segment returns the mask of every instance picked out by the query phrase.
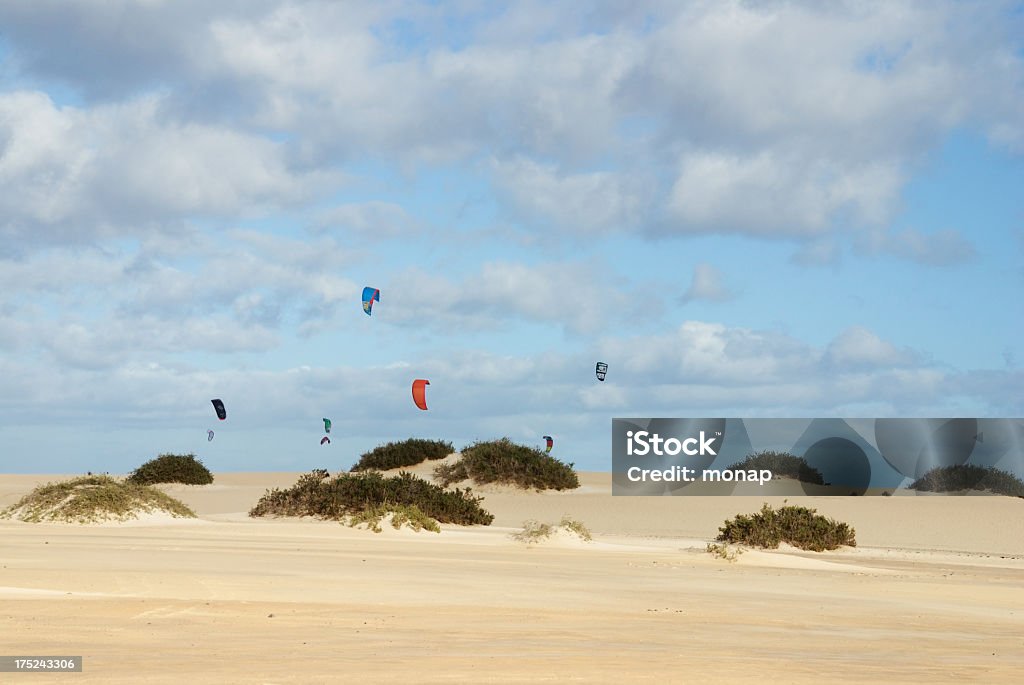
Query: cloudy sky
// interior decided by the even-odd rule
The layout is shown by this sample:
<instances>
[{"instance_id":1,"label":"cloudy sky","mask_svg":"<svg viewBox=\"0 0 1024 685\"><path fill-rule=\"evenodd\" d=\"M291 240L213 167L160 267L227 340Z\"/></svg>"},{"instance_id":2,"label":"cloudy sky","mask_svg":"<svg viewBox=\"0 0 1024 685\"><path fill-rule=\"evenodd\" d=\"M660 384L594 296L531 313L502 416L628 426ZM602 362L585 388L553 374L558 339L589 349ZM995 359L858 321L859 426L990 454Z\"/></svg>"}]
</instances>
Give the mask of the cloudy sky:
<instances>
[{"instance_id":1,"label":"cloudy sky","mask_svg":"<svg viewBox=\"0 0 1024 685\"><path fill-rule=\"evenodd\" d=\"M212 470L338 470L381 442L416 436L466 443L505 436L529 445L553 434L556 456L587 470L609 470L612 416L1022 416L1024 404L1024 4L1008 2L592 2L364 2L253 0L3 0L0 14L0 470L11 472L124 472L163 452L196 452ZM359 293L366 284L382 290L372 317L363 315ZM429 378L426 413L410 400L413 378ZM320 447L324 416L333 418L332 445ZM223 397L229 420L218 422L209 400ZM610 365L606 383L594 379L598 359Z\"/></svg>"}]
</instances>

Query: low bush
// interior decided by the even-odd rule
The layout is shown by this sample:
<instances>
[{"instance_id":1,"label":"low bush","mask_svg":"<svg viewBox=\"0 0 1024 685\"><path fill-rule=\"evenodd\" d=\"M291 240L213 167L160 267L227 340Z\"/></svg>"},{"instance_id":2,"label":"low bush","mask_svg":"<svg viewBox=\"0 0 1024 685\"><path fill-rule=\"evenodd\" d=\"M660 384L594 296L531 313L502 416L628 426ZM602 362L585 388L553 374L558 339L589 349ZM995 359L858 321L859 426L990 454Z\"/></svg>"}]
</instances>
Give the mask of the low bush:
<instances>
[{"instance_id":1,"label":"low bush","mask_svg":"<svg viewBox=\"0 0 1024 685\"><path fill-rule=\"evenodd\" d=\"M592 535L589 529L581 522L564 516L558 524L553 525L533 520L524 521L523 530L511 534L512 539L529 544L535 544L547 539L560 530L568 531L583 541L592 541Z\"/></svg>"},{"instance_id":2,"label":"low bush","mask_svg":"<svg viewBox=\"0 0 1024 685\"><path fill-rule=\"evenodd\" d=\"M764 503L760 512L752 515L738 515L731 521L727 520L720 530L717 541L774 549L784 542L805 550L820 551L835 549L842 546L856 546L854 529L848 525L816 514L816 510L803 507L785 506L776 511Z\"/></svg>"},{"instance_id":3,"label":"low bush","mask_svg":"<svg viewBox=\"0 0 1024 685\"><path fill-rule=\"evenodd\" d=\"M136 518L138 513L164 512L173 516L194 518L195 514L187 506L156 489L149 486L120 481L106 475L90 475L56 483L49 483L38 487L20 500L0 513L0 517L17 519L28 522L40 522L47 521L89 523Z\"/></svg>"},{"instance_id":4,"label":"low bush","mask_svg":"<svg viewBox=\"0 0 1024 685\"><path fill-rule=\"evenodd\" d=\"M455 451L452 442L437 440L428 440L411 438L407 440L380 445L369 452L362 454L359 460L349 471L354 472L370 470L387 470L419 464L428 460L442 459Z\"/></svg>"},{"instance_id":5,"label":"low bush","mask_svg":"<svg viewBox=\"0 0 1024 685\"><path fill-rule=\"evenodd\" d=\"M956 465L936 468L929 471L922 477L911 484L909 488L920 491L941 492L955 492L971 490L985 491L1001 495L1024 497L1024 481L1012 474L992 467L985 467L974 465Z\"/></svg>"},{"instance_id":6,"label":"low bush","mask_svg":"<svg viewBox=\"0 0 1024 685\"><path fill-rule=\"evenodd\" d=\"M592 541L592 535L589 529L580 521L564 516L558 526L575 534L584 541Z\"/></svg>"},{"instance_id":7,"label":"low bush","mask_svg":"<svg viewBox=\"0 0 1024 685\"><path fill-rule=\"evenodd\" d=\"M512 539L529 544L536 543L548 538L554 531L553 527L549 524L539 522L535 520L529 520L524 523L524 530L511 534Z\"/></svg>"},{"instance_id":8,"label":"low bush","mask_svg":"<svg viewBox=\"0 0 1024 685\"><path fill-rule=\"evenodd\" d=\"M435 468L434 477L446 487L453 483L471 479L478 485L493 483L514 485L521 488L565 490L579 487L579 481L572 464L566 464L538 449L516 444L506 437L499 440L477 443L462 450L461 459L453 464L442 464Z\"/></svg>"},{"instance_id":9,"label":"low bush","mask_svg":"<svg viewBox=\"0 0 1024 685\"><path fill-rule=\"evenodd\" d=\"M742 461L732 465L727 470L735 471L760 470L766 469L771 471L773 475L773 480L781 478L791 478L802 482L825 485L822 474L816 469L810 466L804 459L788 453L765 450L761 452L749 455Z\"/></svg>"},{"instance_id":10,"label":"low bush","mask_svg":"<svg viewBox=\"0 0 1024 685\"><path fill-rule=\"evenodd\" d=\"M736 562L743 551L743 547L731 547L727 544L714 543L713 542L706 545L705 551L719 559L722 559L731 562Z\"/></svg>"},{"instance_id":11,"label":"low bush","mask_svg":"<svg viewBox=\"0 0 1024 685\"><path fill-rule=\"evenodd\" d=\"M266 492L250 512L250 517L269 516L312 516L324 518L332 518L335 510L334 504L325 493L324 482L329 476L329 471L322 469L315 469L307 474L303 474L291 488L283 489L275 488Z\"/></svg>"},{"instance_id":12,"label":"low bush","mask_svg":"<svg viewBox=\"0 0 1024 685\"><path fill-rule=\"evenodd\" d=\"M128 476L127 482L139 485L147 485L159 483L179 483L197 485L209 484L213 482L213 475L194 454L181 455L163 454L139 467Z\"/></svg>"},{"instance_id":13,"label":"low bush","mask_svg":"<svg viewBox=\"0 0 1024 685\"><path fill-rule=\"evenodd\" d=\"M309 516L338 520L378 508L393 511L402 506L416 506L423 514L440 522L467 525L480 524L489 525L494 517L480 506L483 497L473 496L469 489L449 491L406 472L392 477L385 477L378 472L347 473L331 478L326 470L319 469L302 476L293 487L285 490L276 489L268 491L250 512L250 516Z\"/></svg>"},{"instance_id":14,"label":"low bush","mask_svg":"<svg viewBox=\"0 0 1024 685\"><path fill-rule=\"evenodd\" d=\"M351 528L364 524L371 530L378 533L382 532L381 522L385 517L390 516L390 522L393 528L397 530L403 526L407 526L417 532L425 529L439 534L441 530L437 521L423 513L416 505L394 505L389 508L384 506L375 506L348 517L347 523Z\"/></svg>"}]
</instances>

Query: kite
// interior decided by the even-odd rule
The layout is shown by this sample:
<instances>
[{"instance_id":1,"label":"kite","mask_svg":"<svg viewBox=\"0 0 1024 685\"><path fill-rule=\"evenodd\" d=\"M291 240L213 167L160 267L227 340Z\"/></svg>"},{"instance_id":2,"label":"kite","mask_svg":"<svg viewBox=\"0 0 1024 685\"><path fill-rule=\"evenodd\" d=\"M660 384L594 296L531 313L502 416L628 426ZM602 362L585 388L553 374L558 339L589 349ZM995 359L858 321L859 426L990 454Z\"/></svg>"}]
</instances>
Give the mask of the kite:
<instances>
[{"instance_id":1,"label":"kite","mask_svg":"<svg viewBox=\"0 0 1024 685\"><path fill-rule=\"evenodd\" d=\"M326 444L330 444L331 441L330 441L329 437L325 436L321 439L320 444L322 445Z\"/></svg>"},{"instance_id":2,"label":"kite","mask_svg":"<svg viewBox=\"0 0 1024 685\"><path fill-rule=\"evenodd\" d=\"M330 433L331 429L331 420L327 418L323 418L324 425L326 433Z\"/></svg>"},{"instance_id":3,"label":"kite","mask_svg":"<svg viewBox=\"0 0 1024 685\"><path fill-rule=\"evenodd\" d=\"M546 442L546 452L550 453L553 446L553 438L550 436L542 436Z\"/></svg>"},{"instance_id":4,"label":"kite","mask_svg":"<svg viewBox=\"0 0 1024 685\"><path fill-rule=\"evenodd\" d=\"M608 365L603 362L596 362L596 376L599 381L604 381L607 373Z\"/></svg>"},{"instance_id":5,"label":"kite","mask_svg":"<svg viewBox=\"0 0 1024 685\"><path fill-rule=\"evenodd\" d=\"M380 290L368 286L363 288L362 297L362 304L364 312L369 316L372 315L372 305L373 301L380 301Z\"/></svg>"},{"instance_id":6,"label":"kite","mask_svg":"<svg viewBox=\"0 0 1024 685\"><path fill-rule=\"evenodd\" d=\"M430 384L428 380L420 379L413 380L412 389L412 393L413 399L417 407L422 410L427 410L427 407L425 397L425 386Z\"/></svg>"},{"instance_id":7,"label":"kite","mask_svg":"<svg viewBox=\"0 0 1024 685\"><path fill-rule=\"evenodd\" d=\"M220 420L226 420L226 411L223 401L218 399L211 400L217 415Z\"/></svg>"},{"instance_id":8,"label":"kite","mask_svg":"<svg viewBox=\"0 0 1024 685\"><path fill-rule=\"evenodd\" d=\"M213 440L214 436L215 435L213 430L208 430L208 442Z\"/></svg>"}]
</instances>

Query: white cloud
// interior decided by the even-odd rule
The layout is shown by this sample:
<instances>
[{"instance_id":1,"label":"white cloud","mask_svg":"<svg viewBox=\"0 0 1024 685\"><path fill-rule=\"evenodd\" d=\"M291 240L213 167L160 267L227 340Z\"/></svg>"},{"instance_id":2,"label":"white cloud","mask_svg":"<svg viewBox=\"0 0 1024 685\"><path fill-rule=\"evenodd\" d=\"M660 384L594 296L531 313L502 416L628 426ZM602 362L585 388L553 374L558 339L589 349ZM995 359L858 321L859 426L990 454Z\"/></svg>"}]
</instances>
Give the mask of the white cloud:
<instances>
[{"instance_id":1,"label":"white cloud","mask_svg":"<svg viewBox=\"0 0 1024 685\"><path fill-rule=\"evenodd\" d=\"M668 199L669 214L677 220L669 232L700 231L814 237L851 220L873 225L891 218L899 192L923 154L957 126L987 126L994 117L1006 123L1024 106L1024 62L1011 46L1017 43L1006 23L1005 6L889 3L874 5L724 2L687 4L653 32L642 63L627 77L624 91L637 114L659 112L657 143L675 157L679 173Z\"/></svg>"},{"instance_id":2,"label":"white cloud","mask_svg":"<svg viewBox=\"0 0 1024 685\"><path fill-rule=\"evenodd\" d=\"M673 124L684 137L701 139L718 147L746 146L785 141L788 150L859 163L881 156L912 154L938 133L984 111L992 103L993 81L1009 87L1020 74L1021 62L1008 57L1003 48L1012 38L1005 24L1005 6L969 7L952 3L883 3L870 6L842 3L745 3L740 1L686 4L654 30L643 64L631 76L631 92L660 103L674 114ZM1003 69L992 71L992 61L1002 61Z\"/></svg>"},{"instance_id":3,"label":"white cloud","mask_svg":"<svg viewBox=\"0 0 1024 685\"><path fill-rule=\"evenodd\" d=\"M659 384L706 385L761 385L786 379L814 375L819 352L796 340L775 332L730 328L722 324L688 320L672 333L632 339L626 338L604 342L598 353L609 361L615 358L622 369L617 375Z\"/></svg>"},{"instance_id":4,"label":"white cloud","mask_svg":"<svg viewBox=\"0 0 1024 685\"><path fill-rule=\"evenodd\" d=\"M555 168L522 158L510 161L492 161L496 186L518 213L530 220L546 225L550 222L573 233L588 235L617 231L636 226L642 220L645 213L645 194L638 181L613 172L559 173Z\"/></svg>"},{"instance_id":5,"label":"white cloud","mask_svg":"<svg viewBox=\"0 0 1024 685\"><path fill-rule=\"evenodd\" d=\"M80 0L61 6L57 12L52 2L0 3L0 25L5 26L5 39L13 48L12 63L27 73L39 75L48 82L69 85L75 94L89 101L109 102L140 92L183 82L202 83L201 76L211 61L209 26L221 18L255 16L280 0L222 0L213 4L202 0L132 0L111 2L107 0Z\"/></svg>"},{"instance_id":6,"label":"white cloud","mask_svg":"<svg viewBox=\"0 0 1024 685\"><path fill-rule=\"evenodd\" d=\"M836 214L845 209L852 211L861 221L874 223L886 218L903 180L894 165L885 162L845 167L823 159L802 159L797 156L764 151L751 156L706 152L697 152L684 157L668 203L671 215L679 221L675 230L683 232L719 231L765 235L815 236L828 231Z\"/></svg>"},{"instance_id":7,"label":"white cloud","mask_svg":"<svg viewBox=\"0 0 1024 685\"><path fill-rule=\"evenodd\" d=\"M854 243L857 249L869 255L886 254L929 265L938 266L960 265L973 260L978 256L972 244L958 232L951 230L942 230L927 234L914 229L906 229L901 231L869 231L858 236Z\"/></svg>"},{"instance_id":8,"label":"white cloud","mask_svg":"<svg viewBox=\"0 0 1024 685\"><path fill-rule=\"evenodd\" d=\"M492 262L482 265L479 271L458 280L416 269L406 271L394 278L389 285L389 320L432 328L476 330L505 328L521 321L550 323L576 333L595 333L615 321L628 320L636 313L631 303L640 301L639 294L623 288L598 265L550 262L530 266L511 262ZM647 311L657 311L658 304L655 298L645 297Z\"/></svg>"},{"instance_id":9,"label":"white cloud","mask_svg":"<svg viewBox=\"0 0 1024 685\"><path fill-rule=\"evenodd\" d=\"M865 406L878 415L909 413L940 416L959 412L965 415L981 412L983 407L1005 406L1004 396L1013 371L960 372L929 363L919 351L898 348L862 327L844 331L822 349L776 332L735 328L707 322L688 321L671 334L602 340L595 356L609 363L607 384L618 390L607 409L627 406L633 416L737 415L744 416L782 416L793 415L840 416L863 413ZM598 390L583 390L584 397L600 406ZM983 377L993 380L988 388L976 380Z\"/></svg>"},{"instance_id":10,"label":"white cloud","mask_svg":"<svg viewBox=\"0 0 1024 685\"><path fill-rule=\"evenodd\" d=\"M400 205L394 203L374 200L365 202L343 204L320 212L315 222L317 230L345 236L357 235L369 241L375 242L384 240L414 237L423 231L423 223Z\"/></svg>"},{"instance_id":11,"label":"white cloud","mask_svg":"<svg viewBox=\"0 0 1024 685\"><path fill-rule=\"evenodd\" d=\"M868 414L979 415L986 409L1003 413L1020 381L1020 371L955 371L926 364L919 356L892 359L891 345L869 332L844 333L823 349L781 334L691 321L669 335L602 338L589 353L553 352L533 357L496 354L453 347L404 363L339 358L337 365L256 369L237 362L210 366L122 357L114 366L32 363L5 355L0 358L0 371L8 391L0 399L0 430L44 424L59 442L62 432L100 424L115 436L132 427L146 430L145 444L149 449L158 435L162 444L193 445L204 440L207 427L218 429L219 449L245 449L233 464L252 464L253 452L287 451L280 468L306 469L317 456L301 446L318 442L320 416L331 416L338 436L366 436L359 444L363 450L386 440L424 434L463 443L507 435L534 444L543 433L556 434L561 455L586 469L603 468L609 415L662 416L843 416ZM429 429L408 395L413 377L428 377ZM137 462L139 441L116 449L117 440L104 443L103 464ZM209 398L220 397L228 404L229 423L219 427L212 418ZM870 345L868 358L833 354L859 337ZM592 375L595 358L609 362L608 381L599 384Z\"/></svg>"},{"instance_id":12,"label":"white cloud","mask_svg":"<svg viewBox=\"0 0 1024 685\"><path fill-rule=\"evenodd\" d=\"M825 363L837 369L856 370L867 368L900 368L920 361L911 350L900 350L890 343L883 340L868 329L858 326L853 326L840 333L826 348L824 359Z\"/></svg>"},{"instance_id":13,"label":"white cloud","mask_svg":"<svg viewBox=\"0 0 1024 685\"><path fill-rule=\"evenodd\" d=\"M605 34L565 37L556 40L474 45L459 51L438 50L432 57L428 76L442 87L436 95L455 94L464 113L472 122L465 130L483 133L492 153L506 158L512 150L519 149L541 158L553 156L569 164L594 160L606 155L610 148L628 152L613 136L620 113L617 99L620 82L641 56L641 44L635 37L619 32Z\"/></svg>"},{"instance_id":14,"label":"white cloud","mask_svg":"<svg viewBox=\"0 0 1024 685\"><path fill-rule=\"evenodd\" d=\"M114 252L68 248L38 251L23 259L0 259L0 286L12 297L10 305L0 313L0 346L12 350L49 352L58 363L89 367L113 367L125 361L159 355L268 351L281 345L281 331L298 322L312 332L334 324L339 302L357 300L357 284L334 272L348 257L330 238L308 242L237 229L220 238L190 239L196 251L183 254L167 239L144 243L138 248Z\"/></svg>"},{"instance_id":15,"label":"white cloud","mask_svg":"<svg viewBox=\"0 0 1024 685\"><path fill-rule=\"evenodd\" d=\"M95 323L59 322L38 327L35 334L45 334L45 339L39 342L40 348L49 352L54 363L74 368L97 369L119 368L126 359L150 358L168 353L208 352L223 353L266 350L280 344L276 332L256 321L244 321L248 325L240 326L237 318L220 315L211 316L176 319L169 326L167 320L152 316L141 316L129 319L123 318Z\"/></svg>"},{"instance_id":16,"label":"white cloud","mask_svg":"<svg viewBox=\"0 0 1024 685\"><path fill-rule=\"evenodd\" d=\"M494 183L523 217L567 231L737 232L765 236L818 237L851 220L874 225L891 217L895 200L920 157L956 127L980 128L1011 147L1024 138L1024 64L1014 30L1021 22L1003 5L886 3L871 5L799 3L647 3L628 10L599 7L583 16L569 3L524 3L487 12L461 6L430 7L400 3L268 2L129 4L116 10L102 3L57 14L29 5L0 9L0 18L13 30L16 64L27 73L61 80L108 104L55 110L51 104L21 105L43 129L36 145L37 169L51 184L45 192L28 178L17 178L10 196L40 194L21 219L50 222L80 213L85 204L101 219L258 211L308 197L341 163L385 156L404 171L419 164L497 159ZM400 18L415 23L415 41L395 28ZM628 132L637 121L645 133Z\"/></svg>"},{"instance_id":17,"label":"white cloud","mask_svg":"<svg viewBox=\"0 0 1024 685\"><path fill-rule=\"evenodd\" d=\"M147 211L177 214L249 215L309 198L313 193L307 183L328 180L325 175L301 175L289 169L282 146L264 138L241 133L231 129L197 124L162 121L157 100L147 100L114 109L96 111L84 134L99 138L102 154L97 161L98 190L122 207L140 206Z\"/></svg>"},{"instance_id":18,"label":"white cloud","mask_svg":"<svg viewBox=\"0 0 1024 685\"><path fill-rule=\"evenodd\" d=\"M0 161L0 208L4 215L0 230L8 239L22 244L81 243L97 237L144 232L149 226L188 216L249 215L303 200L331 176L327 173L293 173L281 146L263 138L220 127L167 121L160 112L160 99L154 97L84 110L69 106L59 107L42 92L0 93L0 139L6 141Z\"/></svg>"},{"instance_id":19,"label":"white cloud","mask_svg":"<svg viewBox=\"0 0 1024 685\"><path fill-rule=\"evenodd\" d=\"M706 300L714 302L722 302L733 299L734 295L724 283L722 273L712 265L704 263L698 263L694 268L692 282L686 293L682 296L681 301L685 303L697 300Z\"/></svg>"}]
</instances>

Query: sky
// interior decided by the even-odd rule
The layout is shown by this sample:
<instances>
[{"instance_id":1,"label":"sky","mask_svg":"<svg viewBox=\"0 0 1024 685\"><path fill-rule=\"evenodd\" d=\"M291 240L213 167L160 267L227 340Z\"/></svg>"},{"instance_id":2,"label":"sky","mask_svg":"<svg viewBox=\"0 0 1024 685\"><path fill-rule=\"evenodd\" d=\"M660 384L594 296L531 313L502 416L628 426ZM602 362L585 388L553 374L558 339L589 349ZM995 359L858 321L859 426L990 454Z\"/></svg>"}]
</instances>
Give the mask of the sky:
<instances>
[{"instance_id":1,"label":"sky","mask_svg":"<svg viewBox=\"0 0 1024 685\"><path fill-rule=\"evenodd\" d=\"M378 444L413 437L449 440L457 447L501 437L536 447L553 435L553 455L583 470L610 470L612 417L1021 417L1024 411L1024 2L535 1L489 2L206 0L0 0L0 473L127 472L161 453L196 453L212 471L341 471ZM409 388L414 378L429 379L427 412L415 408ZM362 313L362 287L381 289L371 317ZM321 446L322 417L332 418L332 444ZM229 417L218 422L210 399L223 398ZM607 381L595 380L595 362L608 363Z\"/></svg>"}]
</instances>

